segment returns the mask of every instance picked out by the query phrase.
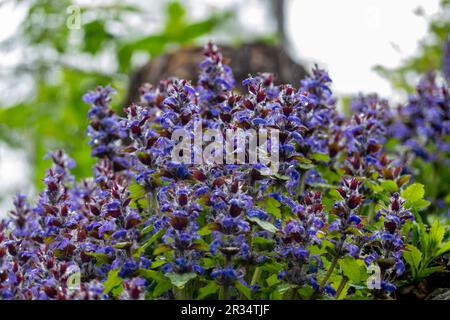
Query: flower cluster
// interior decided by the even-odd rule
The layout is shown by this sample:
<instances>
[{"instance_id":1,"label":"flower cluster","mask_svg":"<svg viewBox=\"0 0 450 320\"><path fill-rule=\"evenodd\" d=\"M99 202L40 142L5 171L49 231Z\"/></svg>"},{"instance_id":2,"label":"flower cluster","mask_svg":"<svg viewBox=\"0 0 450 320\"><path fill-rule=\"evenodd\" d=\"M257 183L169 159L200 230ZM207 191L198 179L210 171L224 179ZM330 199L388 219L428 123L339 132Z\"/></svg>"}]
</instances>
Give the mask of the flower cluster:
<instances>
[{"instance_id":1,"label":"flower cluster","mask_svg":"<svg viewBox=\"0 0 450 320\"><path fill-rule=\"evenodd\" d=\"M351 118L338 113L330 87L331 79L325 71L315 67L311 76L301 81L298 89L288 84L276 85L273 75L266 73L250 76L242 82L249 92L242 94L234 91L235 82L231 70L214 44L207 44L197 86L186 80L173 78L141 87L141 101L126 108L124 117L115 114L110 105L113 89L100 87L84 96L84 101L90 104L88 133L93 157L97 158L92 177L76 183L70 173L74 163L63 151L48 154L53 162L44 179L45 187L34 207L22 196L18 196L9 218L0 223L0 294L2 299L87 299L204 298L210 296L222 298L342 298L343 293L352 295L357 287L359 296L370 297L379 296L381 290L387 298L396 290L395 278L407 273L402 255L408 239L401 226L414 216L402 197L411 177L403 173L403 162L385 149L392 123L402 123L398 132L423 132L428 140L434 139L440 150L446 150L449 117L447 92L429 78L419 86L419 95L400 111L400 118L396 118L386 101L374 96L359 96L353 101ZM187 163L174 160L172 153L181 141L171 139L180 128L191 141L208 129L219 129L221 133L214 141L221 140L228 131L259 130L278 131L279 139L269 138L266 147L279 152L277 172L267 172L268 164L250 161L251 155L238 134L229 147L245 156L232 162L197 161L198 152L208 145L206 140L185 150ZM383 267L382 289L367 287L361 274L373 263ZM358 270L358 277L351 277L347 270Z\"/></svg>"},{"instance_id":2,"label":"flower cluster","mask_svg":"<svg viewBox=\"0 0 450 320\"><path fill-rule=\"evenodd\" d=\"M41 194L37 205L33 208L28 207L25 197L20 195L15 199L15 210L11 212L11 220L3 226L0 248L7 248L7 252L3 252L1 260L1 271L5 276L0 286L0 292L3 298L36 299L98 299L106 297L101 280L111 270L119 267L122 274L134 271L133 264L149 265L149 261L144 257L134 258L130 253L136 248L140 232L137 227L141 222L140 216L129 207L130 200L125 180L115 174L113 170L114 164L107 159L103 159L96 165L97 181L86 180L77 185L71 185L72 181L69 170L74 162L61 151L48 154L53 161L53 166L48 171L44 181L46 188Z\"/></svg>"},{"instance_id":3,"label":"flower cluster","mask_svg":"<svg viewBox=\"0 0 450 320\"><path fill-rule=\"evenodd\" d=\"M118 149L118 141L119 141L127 136L126 134L120 125L118 117L110 107L111 96L116 91L109 86L104 87L106 88L99 87L94 91L89 92L83 96L83 102L91 104L91 108L88 114L89 122L87 133L90 138L90 144L92 148L91 154L92 156L101 158L106 157L113 162L115 170L122 170L128 168L129 165L126 159L120 153Z\"/></svg>"},{"instance_id":4,"label":"flower cluster","mask_svg":"<svg viewBox=\"0 0 450 320\"><path fill-rule=\"evenodd\" d=\"M436 159L439 154L448 154L450 151L450 144L449 140L450 134L450 98L447 85L438 83L435 73L428 73L419 82L416 93L410 96L408 103L403 106L399 109L399 118L395 123L391 130L393 136L401 141L406 145L418 156L428 160ZM438 152L433 152L428 148L429 144L433 144Z\"/></svg>"},{"instance_id":5,"label":"flower cluster","mask_svg":"<svg viewBox=\"0 0 450 320\"><path fill-rule=\"evenodd\" d=\"M368 266L376 260L382 269L383 278L380 283L380 289L389 292L395 291L396 287L393 282L394 278L402 275L405 271L405 265L402 259L402 251L404 248L404 237L401 233L401 228L407 220L413 220L413 214L408 210L404 208L404 201L398 193L394 193L391 199L389 208L380 210L377 214L376 219L383 219L384 229L377 232L370 240L372 244L376 243L372 248L370 254L365 257L364 261Z\"/></svg>"},{"instance_id":6,"label":"flower cluster","mask_svg":"<svg viewBox=\"0 0 450 320\"><path fill-rule=\"evenodd\" d=\"M292 213L296 215L295 219L289 220L280 228L280 232L278 249L282 258L288 261L287 268L279 273L278 277L301 287L307 284L311 285L315 291L319 289L319 283L317 277L319 268L323 268L323 263L319 255L309 253L308 246L322 243L318 233L322 230L326 221L326 217L323 211L324 208L320 192L306 192L302 198L302 204L296 203L292 203ZM326 286L329 293L330 291L330 286Z\"/></svg>"}]
</instances>

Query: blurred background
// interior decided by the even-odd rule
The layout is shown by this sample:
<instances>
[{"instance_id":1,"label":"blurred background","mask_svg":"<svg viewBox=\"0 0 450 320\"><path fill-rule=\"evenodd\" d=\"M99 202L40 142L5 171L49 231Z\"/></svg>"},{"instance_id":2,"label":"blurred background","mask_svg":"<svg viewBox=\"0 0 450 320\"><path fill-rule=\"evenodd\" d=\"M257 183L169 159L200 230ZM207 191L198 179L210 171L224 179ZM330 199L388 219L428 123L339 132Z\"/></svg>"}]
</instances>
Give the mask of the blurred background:
<instances>
[{"instance_id":1,"label":"blurred background","mask_svg":"<svg viewBox=\"0 0 450 320\"><path fill-rule=\"evenodd\" d=\"M292 82L295 86L315 63L328 70L334 82L333 89L339 100L339 107L345 111L351 96L360 92L367 93L375 92L395 103L403 101L418 81L418 74L441 67L441 49L450 32L450 0L226 0L154 0L150 1L140 0L0 0L0 217L12 206L11 196L18 191L32 196L38 190L48 163L44 158L48 150L63 148L78 162L74 173L78 179L90 175L93 162L85 133L87 125L87 106L81 100L82 94L98 85L111 84L118 92L113 105L118 112L136 98L138 88L145 80L154 83L169 75L191 77L201 56L200 49L209 39L224 47L224 55L229 57L238 79L257 71L275 72L278 82Z\"/></svg>"}]
</instances>

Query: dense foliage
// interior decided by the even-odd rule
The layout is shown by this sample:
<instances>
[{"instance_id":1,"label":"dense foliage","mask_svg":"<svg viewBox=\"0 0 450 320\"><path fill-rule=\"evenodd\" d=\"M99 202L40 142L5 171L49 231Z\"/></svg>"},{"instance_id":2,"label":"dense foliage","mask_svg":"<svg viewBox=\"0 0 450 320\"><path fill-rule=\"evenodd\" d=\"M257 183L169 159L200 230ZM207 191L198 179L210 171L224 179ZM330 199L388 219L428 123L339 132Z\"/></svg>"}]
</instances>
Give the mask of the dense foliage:
<instances>
[{"instance_id":1,"label":"dense foliage","mask_svg":"<svg viewBox=\"0 0 450 320\"><path fill-rule=\"evenodd\" d=\"M352 102L352 116L347 118L337 111L330 87L331 80L326 72L316 67L309 78L303 80L298 89L288 84L276 86L270 73L251 76L243 82L249 91L243 95L233 90L235 82L216 45L207 44L197 85L175 78L142 87L141 101L126 108L122 118L109 107L114 91L109 85L87 93L82 99L90 105L88 134L93 157L97 158L92 177L77 183L70 172L75 163L62 151L48 153L53 163L44 180L45 188L33 206L20 194L15 201L15 210L0 225L0 294L3 299L212 299L390 299L400 296L403 289L435 274L447 271L445 254L450 250L444 225L436 218L429 228L425 224L432 213L445 214L448 209L448 185L438 186L439 191L426 198L424 185L415 182L415 160L440 167L448 173L450 158L450 99L447 84L431 74L424 77L409 102L395 111L378 96L360 96ZM172 161L171 152L176 143L170 138L174 130L181 128L194 132L193 121L201 121L204 129L278 129L280 140L279 169L276 174L264 174L262 164L183 164Z\"/></svg>"}]
</instances>

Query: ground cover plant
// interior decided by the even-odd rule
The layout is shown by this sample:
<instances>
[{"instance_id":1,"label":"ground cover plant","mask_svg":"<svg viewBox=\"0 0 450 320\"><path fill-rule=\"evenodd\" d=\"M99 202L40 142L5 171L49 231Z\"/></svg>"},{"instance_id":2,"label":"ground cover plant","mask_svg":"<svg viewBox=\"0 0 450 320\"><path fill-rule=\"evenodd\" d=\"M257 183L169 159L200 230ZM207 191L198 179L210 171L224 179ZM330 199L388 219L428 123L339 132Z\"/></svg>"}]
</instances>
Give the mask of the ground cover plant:
<instances>
[{"instance_id":1,"label":"ground cover plant","mask_svg":"<svg viewBox=\"0 0 450 320\"><path fill-rule=\"evenodd\" d=\"M115 91L109 86L99 87L83 96L84 102L90 105L88 135L95 164L92 178L76 181L70 173L75 164L61 149L48 154L52 164L43 181L46 186L35 203L18 194L14 209L0 224L0 295L2 299L382 299L439 297L448 296L448 285L433 286L433 277L446 277L449 271L446 217L450 201L450 98L446 81L439 73L424 75L408 102L397 108L375 95L356 97L351 104L351 117L338 112L329 74L317 67L298 85L275 85L271 74L261 73L243 81L249 92L241 93L234 91L235 81L218 48L212 43L206 45L198 83L174 78L141 87L141 101L126 108L122 118L109 107ZM203 129L260 129L279 131L279 167L276 173L267 174L263 164L240 163L226 164L209 162L190 164L173 161L172 152L178 142L171 139L173 131L182 128L193 134L195 121L201 121Z\"/></svg>"}]
</instances>

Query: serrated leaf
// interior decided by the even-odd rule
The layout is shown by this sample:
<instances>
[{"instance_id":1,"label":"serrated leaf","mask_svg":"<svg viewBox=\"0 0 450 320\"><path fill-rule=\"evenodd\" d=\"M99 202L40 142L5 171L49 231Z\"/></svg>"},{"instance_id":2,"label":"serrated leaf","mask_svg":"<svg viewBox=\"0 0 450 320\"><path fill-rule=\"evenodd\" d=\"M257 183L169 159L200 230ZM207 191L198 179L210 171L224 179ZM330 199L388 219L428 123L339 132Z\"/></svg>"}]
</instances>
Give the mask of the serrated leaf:
<instances>
[{"instance_id":1,"label":"serrated leaf","mask_svg":"<svg viewBox=\"0 0 450 320\"><path fill-rule=\"evenodd\" d=\"M265 211L270 214L278 218L281 218L281 212L280 208L281 204L277 200L272 197L266 197L259 201L258 200L258 205L259 205L264 208Z\"/></svg>"},{"instance_id":2,"label":"serrated leaf","mask_svg":"<svg viewBox=\"0 0 450 320\"><path fill-rule=\"evenodd\" d=\"M187 282L188 282L198 276L197 275L196 273L184 273L180 274L178 273L172 272L170 273L166 273L165 276L170 280L173 285L179 288L183 288Z\"/></svg>"},{"instance_id":3,"label":"serrated leaf","mask_svg":"<svg viewBox=\"0 0 450 320\"><path fill-rule=\"evenodd\" d=\"M353 257L347 256L344 258L339 260L339 264L342 270L344 275L353 282L358 283L361 281L361 267Z\"/></svg>"},{"instance_id":4,"label":"serrated leaf","mask_svg":"<svg viewBox=\"0 0 450 320\"><path fill-rule=\"evenodd\" d=\"M422 199L425 193L425 190L423 185L419 183L414 183L406 188L401 194L401 197L412 202Z\"/></svg>"},{"instance_id":5,"label":"serrated leaf","mask_svg":"<svg viewBox=\"0 0 450 320\"><path fill-rule=\"evenodd\" d=\"M256 217L248 217L249 220L256 223L263 229L272 233L278 232L277 231L278 229L272 224L270 222L262 220Z\"/></svg>"},{"instance_id":6,"label":"serrated leaf","mask_svg":"<svg viewBox=\"0 0 450 320\"><path fill-rule=\"evenodd\" d=\"M411 267L413 273L413 277L417 276L417 272L419 269L420 264L422 260L422 253L419 249L412 245L406 245L406 249L403 253L403 256L405 260Z\"/></svg>"}]
</instances>

